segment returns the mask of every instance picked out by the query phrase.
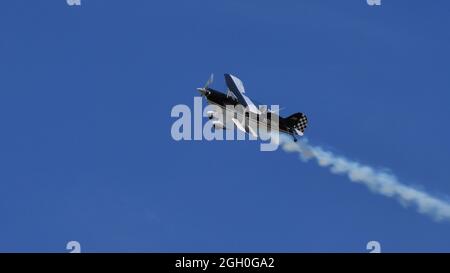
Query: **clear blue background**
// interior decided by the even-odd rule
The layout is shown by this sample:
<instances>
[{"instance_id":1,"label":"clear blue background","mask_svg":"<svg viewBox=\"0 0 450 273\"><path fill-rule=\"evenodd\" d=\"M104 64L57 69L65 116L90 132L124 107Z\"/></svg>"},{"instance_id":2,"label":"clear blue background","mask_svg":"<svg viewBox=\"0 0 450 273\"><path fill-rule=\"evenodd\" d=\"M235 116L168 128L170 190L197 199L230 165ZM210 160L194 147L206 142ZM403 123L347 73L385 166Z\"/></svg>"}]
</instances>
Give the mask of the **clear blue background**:
<instances>
[{"instance_id":1,"label":"clear blue background","mask_svg":"<svg viewBox=\"0 0 450 273\"><path fill-rule=\"evenodd\" d=\"M293 153L259 151L259 142L173 141L169 131L175 119L169 116L175 104L192 105L196 87L202 86L212 71L216 74L215 88L224 90L223 73L233 73L242 79L250 96L267 103L280 104L284 115L299 111L309 114L310 125L307 135L312 143L372 166L390 168L405 184L422 186L429 192L444 198L450 191L449 179L450 132L449 127L450 5L448 1L383 1L380 7L369 7L364 0L342 1L224 1L116 1L83 0L81 7L69 7L64 0L38 1L2 1L0 14L0 251L65 252L66 242L78 240L84 252L256 251L261 252L366 252L367 241L378 240L384 252L411 251L450 251L450 222L439 223L411 208L404 208L397 201L373 194L365 186L349 182L346 177L332 175L312 162L302 163Z\"/></svg>"}]
</instances>

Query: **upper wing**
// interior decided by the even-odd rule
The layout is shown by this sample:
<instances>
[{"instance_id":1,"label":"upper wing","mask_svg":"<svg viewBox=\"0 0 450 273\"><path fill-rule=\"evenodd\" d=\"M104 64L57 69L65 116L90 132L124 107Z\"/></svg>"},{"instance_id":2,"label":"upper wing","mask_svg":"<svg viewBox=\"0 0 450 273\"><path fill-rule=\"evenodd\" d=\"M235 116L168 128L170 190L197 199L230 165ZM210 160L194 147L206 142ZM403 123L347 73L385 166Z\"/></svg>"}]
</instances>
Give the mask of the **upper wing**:
<instances>
[{"instance_id":1,"label":"upper wing","mask_svg":"<svg viewBox=\"0 0 450 273\"><path fill-rule=\"evenodd\" d=\"M260 114L260 112L257 107L248 97L244 95L245 91L244 86L241 80L238 78L230 74L225 74L225 80L226 84L229 89L236 97L238 101L242 106L247 107L249 111Z\"/></svg>"}]
</instances>

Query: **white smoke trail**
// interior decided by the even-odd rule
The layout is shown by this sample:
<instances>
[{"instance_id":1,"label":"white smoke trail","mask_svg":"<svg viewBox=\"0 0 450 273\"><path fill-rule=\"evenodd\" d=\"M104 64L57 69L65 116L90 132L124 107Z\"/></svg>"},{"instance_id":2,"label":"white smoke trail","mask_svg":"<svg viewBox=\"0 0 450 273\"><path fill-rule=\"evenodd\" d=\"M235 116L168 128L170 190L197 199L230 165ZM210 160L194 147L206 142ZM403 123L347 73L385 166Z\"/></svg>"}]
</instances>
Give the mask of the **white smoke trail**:
<instances>
[{"instance_id":1,"label":"white smoke trail","mask_svg":"<svg viewBox=\"0 0 450 273\"><path fill-rule=\"evenodd\" d=\"M307 140L303 140L296 143L285 136L280 135L280 143L285 151L298 153L303 161L307 161L310 159L316 159L319 166L329 168L332 173L337 174L345 174L353 182L364 184L373 192L397 199L401 204L406 206L412 204L417 206L418 212L429 215L436 220L450 220L450 203L441 199L434 197L427 193L403 184L399 182L395 176L382 170L377 170L371 167L363 165L357 162L349 160L343 157L335 155L332 152L326 151L320 147L308 144Z\"/></svg>"}]
</instances>

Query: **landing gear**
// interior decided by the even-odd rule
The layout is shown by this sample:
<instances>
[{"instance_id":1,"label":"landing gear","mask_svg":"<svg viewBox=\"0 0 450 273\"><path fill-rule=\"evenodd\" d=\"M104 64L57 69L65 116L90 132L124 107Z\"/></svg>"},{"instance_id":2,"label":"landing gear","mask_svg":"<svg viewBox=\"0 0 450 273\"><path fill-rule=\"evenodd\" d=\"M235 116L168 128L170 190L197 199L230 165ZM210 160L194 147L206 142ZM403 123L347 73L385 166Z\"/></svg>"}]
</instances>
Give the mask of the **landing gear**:
<instances>
[{"instance_id":1,"label":"landing gear","mask_svg":"<svg viewBox=\"0 0 450 273\"><path fill-rule=\"evenodd\" d=\"M296 139L295 135L291 135L293 136L293 141L296 142L297 142L297 137Z\"/></svg>"}]
</instances>

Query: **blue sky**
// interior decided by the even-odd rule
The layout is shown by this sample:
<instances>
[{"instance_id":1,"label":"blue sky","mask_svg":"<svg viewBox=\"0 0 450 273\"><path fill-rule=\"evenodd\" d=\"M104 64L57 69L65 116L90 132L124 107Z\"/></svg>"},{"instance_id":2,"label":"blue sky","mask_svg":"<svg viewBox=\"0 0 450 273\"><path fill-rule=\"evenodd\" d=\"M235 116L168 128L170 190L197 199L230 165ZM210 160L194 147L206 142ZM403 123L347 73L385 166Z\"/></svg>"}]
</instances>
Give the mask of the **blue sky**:
<instances>
[{"instance_id":1,"label":"blue sky","mask_svg":"<svg viewBox=\"0 0 450 273\"><path fill-rule=\"evenodd\" d=\"M404 183L418 186L439 197L446 198L450 193L448 160L450 152L449 108L450 8L448 1L383 1L380 7L369 7L365 1L165 1L82 1L82 7L69 7L64 0L42 1L19 1L3 2L0 11L0 251L64 252L67 241L78 240L84 252L173 252L246 251L269 252L366 252L367 241L378 240L384 252L412 251L450 252L450 222L436 222L412 208L403 208L397 201L373 194L365 186L349 182L345 176L335 176L311 162L303 164L293 153L259 151L259 142L173 141L169 131L175 119L169 116L175 104L192 105L196 87L202 86L212 71L216 76L213 88L225 89L222 73L232 73L242 78L249 96L267 103L280 104L285 115L300 111L308 115L310 123L307 133L310 142L371 166L390 169Z\"/></svg>"}]
</instances>

